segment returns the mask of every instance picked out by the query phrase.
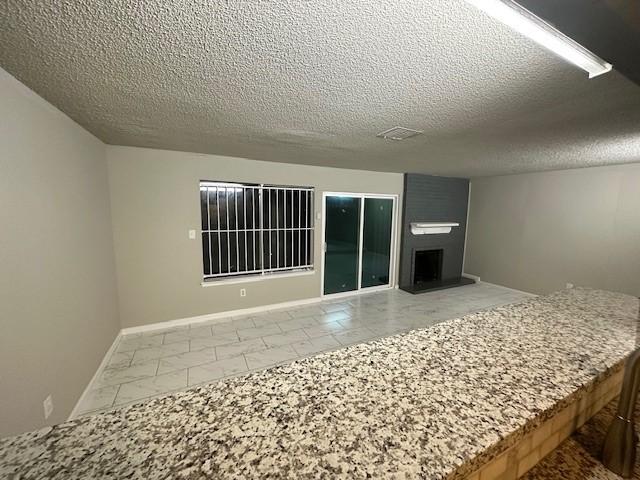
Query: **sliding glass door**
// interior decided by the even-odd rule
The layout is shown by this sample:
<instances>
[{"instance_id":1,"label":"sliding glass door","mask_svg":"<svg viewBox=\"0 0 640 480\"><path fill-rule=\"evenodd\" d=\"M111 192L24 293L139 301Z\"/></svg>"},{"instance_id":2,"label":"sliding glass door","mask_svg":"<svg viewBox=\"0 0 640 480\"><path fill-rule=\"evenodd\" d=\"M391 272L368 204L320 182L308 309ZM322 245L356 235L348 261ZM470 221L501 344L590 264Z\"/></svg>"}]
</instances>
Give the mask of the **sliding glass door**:
<instances>
[{"instance_id":1,"label":"sliding glass door","mask_svg":"<svg viewBox=\"0 0 640 480\"><path fill-rule=\"evenodd\" d=\"M360 232L360 207L361 202L359 198L336 196L326 196L325 217L326 221L325 230L324 294L329 294L356 290L358 286L359 244Z\"/></svg>"},{"instance_id":2,"label":"sliding glass door","mask_svg":"<svg viewBox=\"0 0 640 480\"><path fill-rule=\"evenodd\" d=\"M325 295L353 291L368 288L389 286L390 282L392 258L394 198L370 195L326 194L325 199L324 276L323 291Z\"/></svg>"},{"instance_id":3,"label":"sliding glass door","mask_svg":"<svg viewBox=\"0 0 640 480\"><path fill-rule=\"evenodd\" d=\"M389 285L390 281L391 250L393 210L393 200L384 198L364 198L364 214L362 244L362 261L361 284L362 288L385 285Z\"/></svg>"}]
</instances>

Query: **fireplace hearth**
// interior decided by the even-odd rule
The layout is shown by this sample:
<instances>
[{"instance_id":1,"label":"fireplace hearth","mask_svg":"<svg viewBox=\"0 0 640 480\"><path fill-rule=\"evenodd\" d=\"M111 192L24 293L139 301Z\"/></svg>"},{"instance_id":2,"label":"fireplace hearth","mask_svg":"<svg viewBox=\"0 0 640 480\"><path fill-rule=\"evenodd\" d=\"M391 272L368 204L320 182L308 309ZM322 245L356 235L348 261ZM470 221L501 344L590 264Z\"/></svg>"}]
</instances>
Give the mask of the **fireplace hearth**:
<instances>
[{"instance_id":1,"label":"fireplace hearth","mask_svg":"<svg viewBox=\"0 0 640 480\"><path fill-rule=\"evenodd\" d=\"M444 249L414 249L412 256L412 284L408 286L401 286L402 289L411 293L419 293L475 283L473 280L465 277L443 278Z\"/></svg>"}]
</instances>

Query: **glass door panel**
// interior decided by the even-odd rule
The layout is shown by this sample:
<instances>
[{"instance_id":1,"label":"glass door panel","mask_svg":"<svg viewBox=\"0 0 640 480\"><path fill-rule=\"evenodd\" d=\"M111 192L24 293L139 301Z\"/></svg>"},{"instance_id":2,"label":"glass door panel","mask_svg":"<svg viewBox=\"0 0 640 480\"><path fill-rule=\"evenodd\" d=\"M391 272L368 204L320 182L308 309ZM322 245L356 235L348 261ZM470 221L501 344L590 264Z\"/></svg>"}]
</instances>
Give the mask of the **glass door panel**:
<instances>
[{"instance_id":1,"label":"glass door panel","mask_svg":"<svg viewBox=\"0 0 640 480\"><path fill-rule=\"evenodd\" d=\"M360 229L360 216L361 198L341 196L327 196L325 208L325 240L324 293L329 294L357 290L358 285Z\"/></svg>"},{"instance_id":2,"label":"glass door panel","mask_svg":"<svg viewBox=\"0 0 640 480\"><path fill-rule=\"evenodd\" d=\"M393 210L393 200L381 198L364 198L364 206L362 266L361 288L390 284L390 271Z\"/></svg>"}]
</instances>

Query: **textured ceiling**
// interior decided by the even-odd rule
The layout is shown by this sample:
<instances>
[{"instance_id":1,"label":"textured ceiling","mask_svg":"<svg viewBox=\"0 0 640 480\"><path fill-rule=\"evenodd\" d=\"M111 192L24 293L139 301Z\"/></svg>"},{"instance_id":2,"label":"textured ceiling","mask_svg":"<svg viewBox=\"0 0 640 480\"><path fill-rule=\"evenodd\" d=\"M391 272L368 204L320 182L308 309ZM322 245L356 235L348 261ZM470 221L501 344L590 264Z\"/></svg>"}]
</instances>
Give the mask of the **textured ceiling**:
<instances>
[{"instance_id":1,"label":"textured ceiling","mask_svg":"<svg viewBox=\"0 0 640 480\"><path fill-rule=\"evenodd\" d=\"M314 1L114 0L0 0L0 65L107 143L229 155L266 160L387 171L476 176L640 161L640 88L615 72L593 79L460 0ZM425 131L423 135L399 143L376 138L375 134L396 124Z\"/></svg>"}]
</instances>

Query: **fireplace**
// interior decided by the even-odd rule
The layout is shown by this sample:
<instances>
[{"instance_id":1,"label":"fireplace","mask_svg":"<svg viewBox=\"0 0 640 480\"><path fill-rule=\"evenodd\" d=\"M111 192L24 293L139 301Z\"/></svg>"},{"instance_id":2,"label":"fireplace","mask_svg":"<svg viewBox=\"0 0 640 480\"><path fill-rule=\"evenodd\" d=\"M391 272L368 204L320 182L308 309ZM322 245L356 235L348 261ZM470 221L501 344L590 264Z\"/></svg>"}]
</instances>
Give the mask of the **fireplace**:
<instances>
[{"instance_id":1,"label":"fireplace","mask_svg":"<svg viewBox=\"0 0 640 480\"><path fill-rule=\"evenodd\" d=\"M458 275L449 277L443 271L443 260L445 247L437 249L431 248L413 248L412 253L411 284L400 285L400 289L413 294L472 284L476 282L472 279Z\"/></svg>"},{"instance_id":2,"label":"fireplace","mask_svg":"<svg viewBox=\"0 0 640 480\"><path fill-rule=\"evenodd\" d=\"M418 288L422 285L438 282L442 280L443 249L414 249L413 276L413 286Z\"/></svg>"}]
</instances>

